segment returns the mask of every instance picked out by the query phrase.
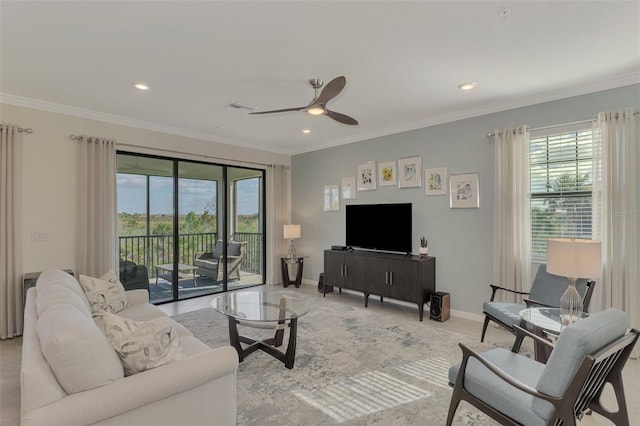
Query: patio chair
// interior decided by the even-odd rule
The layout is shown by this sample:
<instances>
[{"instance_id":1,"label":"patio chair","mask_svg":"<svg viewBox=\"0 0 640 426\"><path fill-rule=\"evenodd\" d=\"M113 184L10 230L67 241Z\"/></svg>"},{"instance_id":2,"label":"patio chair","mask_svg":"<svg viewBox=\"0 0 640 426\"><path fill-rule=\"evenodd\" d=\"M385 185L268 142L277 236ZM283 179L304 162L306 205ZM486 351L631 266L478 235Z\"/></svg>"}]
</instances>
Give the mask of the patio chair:
<instances>
[{"instance_id":1,"label":"patio chair","mask_svg":"<svg viewBox=\"0 0 640 426\"><path fill-rule=\"evenodd\" d=\"M198 274L210 277L217 281L222 281L224 270L220 265L224 260L222 240L218 240L212 252L199 252L194 255L194 265L198 267ZM227 247L227 274L228 280L240 280L240 275L239 270L240 264L245 255L247 243L246 241L237 241L229 240Z\"/></svg>"},{"instance_id":2,"label":"patio chair","mask_svg":"<svg viewBox=\"0 0 640 426\"><path fill-rule=\"evenodd\" d=\"M489 321L494 321L514 333L514 326L521 324L520 311L528 307L536 306L558 308L560 303L560 299L568 285L568 278L547 273L545 263L539 267L529 292L521 292L491 284L492 293L489 302L483 302L483 312L485 316L481 337L483 343ZM588 312L590 301L596 282L584 279L578 279L576 283L576 289L583 298L583 312ZM525 296L524 303L518 303L498 302L494 301L496 294L499 290Z\"/></svg>"},{"instance_id":3,"label":"patio chair","mask_svg":"<svg viewBox=\"0 0 640 426\"><path fill-rule=\"evenodd\" d=\"M575 425L589 409L600 414L620 426L629 425L629 421L622 379L622 370L640 334L638 330L632 329L627 333L628 315L612 308L576 322L562 331L546 365L518 354L516 344L511 351L499 348L479 355L460 342L463 355L462 363L449 368L449 384L454 388L446 424L450 426L460 401L466 401L503 425ZM614 390L618 408L615 412L609 411L602 406L600 400L606 383L610 383ZM520 338L527 336L551 346L550 342L516 326L516 335Z\"/></svg>"},{"instance_id":4,"label":"patio chair","mask_svg":"<svg viewBox=\"0 0 640 426\"><path fill-rule=\"evenodd\" d=\"M120 259L119 266L119 278L125 290L144 289L149 291L149 281L148 270L145 265L139 265L134 262L123 259Z\"/></svg>"}]
</instances>

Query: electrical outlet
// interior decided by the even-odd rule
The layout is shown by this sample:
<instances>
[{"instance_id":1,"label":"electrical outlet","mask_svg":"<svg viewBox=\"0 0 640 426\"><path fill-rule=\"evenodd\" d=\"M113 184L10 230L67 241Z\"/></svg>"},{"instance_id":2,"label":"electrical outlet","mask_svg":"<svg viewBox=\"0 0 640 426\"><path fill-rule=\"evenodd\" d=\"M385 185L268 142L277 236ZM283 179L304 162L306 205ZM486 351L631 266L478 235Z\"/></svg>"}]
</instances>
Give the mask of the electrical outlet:
<instances>
[{"instance_id":1,"label":"electrical outlet","mask_svg":"<svg viewBox=\"0 0 640 426\"><path fill-rule=\"evenodd\" d=\"M34 242L40 242L49 241L49 236L48 232L32 232L31 235L31 241Z\"/></svg>"}]
</instances>

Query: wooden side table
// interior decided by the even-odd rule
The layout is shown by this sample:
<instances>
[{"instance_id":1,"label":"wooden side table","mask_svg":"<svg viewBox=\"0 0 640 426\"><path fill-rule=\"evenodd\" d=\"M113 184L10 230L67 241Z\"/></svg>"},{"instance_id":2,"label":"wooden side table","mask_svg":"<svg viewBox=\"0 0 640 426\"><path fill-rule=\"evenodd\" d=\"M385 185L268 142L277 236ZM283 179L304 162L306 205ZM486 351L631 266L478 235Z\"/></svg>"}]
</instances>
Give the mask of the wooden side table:
<instances>
[{"instance_id":1,"label":"wooden side table","mask_svg":"<svg viewBox=\"0 0 640 426\"><path fill-rule=\"evenodd\" d=\"M308 256L296 256L282 255L284 256L279 256L281 260L281 268L283 285L286 289L289 285L293 285L297 288L299 288L301 284L302 275L303 271L303 265L304 259ZM290 280L289 269L289 265L296 265L297 267L296 275L295 280Z\"/></svg>"}]
</instances>

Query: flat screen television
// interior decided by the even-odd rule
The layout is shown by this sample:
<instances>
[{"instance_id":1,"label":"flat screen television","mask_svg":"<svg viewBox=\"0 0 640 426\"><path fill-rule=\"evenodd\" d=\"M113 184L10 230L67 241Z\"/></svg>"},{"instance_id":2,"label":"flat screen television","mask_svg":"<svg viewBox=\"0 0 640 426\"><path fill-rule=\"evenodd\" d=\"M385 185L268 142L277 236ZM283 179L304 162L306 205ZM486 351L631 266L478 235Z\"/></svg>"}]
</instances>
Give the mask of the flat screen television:
<instances>
[{"instance_id":1,"label":"flat screen television","mask_svg":"<svg viewBox=\"0 0 640 426\"><path fill-rule=\"evenodd\" d=\"M350 247L382 251L410 253L412 249L412 203L403 203L401 204L374 204L346 205L346 246Z\"/></svg>"}]
</instances>

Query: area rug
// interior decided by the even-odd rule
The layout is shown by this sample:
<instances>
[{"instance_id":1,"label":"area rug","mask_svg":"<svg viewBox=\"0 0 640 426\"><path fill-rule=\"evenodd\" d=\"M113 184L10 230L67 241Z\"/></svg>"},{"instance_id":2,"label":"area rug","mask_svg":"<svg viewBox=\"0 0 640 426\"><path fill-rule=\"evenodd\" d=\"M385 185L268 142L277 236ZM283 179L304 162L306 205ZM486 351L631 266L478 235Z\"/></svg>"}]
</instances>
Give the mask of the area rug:
<instances>
[{"instance_id":1,"label":"area rug","mask_svg":"<svg viewBox=\"0 0 640 426\"><path fill-rule=\"evenodd\" d=\"M492 345L479 343L477 336L472 337L434 327L428 320L421 322L398 313L390 315L371 309L303 295L311 306L311 312L298 320L298 340L294 369L286 369L281 362L261 351L251 354L239 365L237 379L238 425L325 425L334 424L357 425L445 425L451 393L446 376L449 366L459 362L461 353L458 343L462 342L479 351L489 350ZM228 345L228 323L225 316L211 309L203 309L173 317L212 348ZM477 410L463 402L458 409L454 425L495 425L492 421ZM240 334L256 337L266 337L265 330L240 327ZM285 336L285 349L288 330Z\"/></svg>"}]
</instances>

